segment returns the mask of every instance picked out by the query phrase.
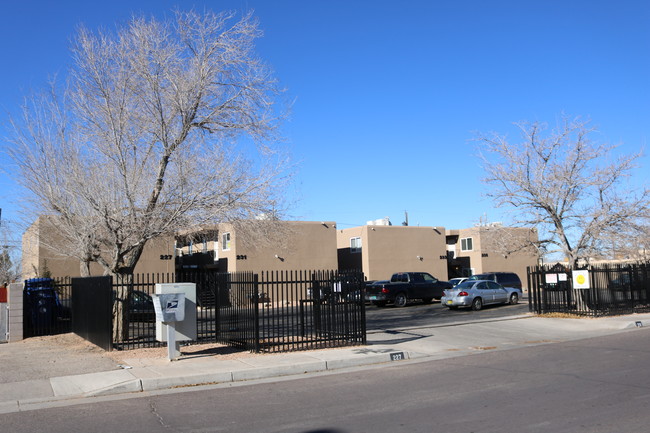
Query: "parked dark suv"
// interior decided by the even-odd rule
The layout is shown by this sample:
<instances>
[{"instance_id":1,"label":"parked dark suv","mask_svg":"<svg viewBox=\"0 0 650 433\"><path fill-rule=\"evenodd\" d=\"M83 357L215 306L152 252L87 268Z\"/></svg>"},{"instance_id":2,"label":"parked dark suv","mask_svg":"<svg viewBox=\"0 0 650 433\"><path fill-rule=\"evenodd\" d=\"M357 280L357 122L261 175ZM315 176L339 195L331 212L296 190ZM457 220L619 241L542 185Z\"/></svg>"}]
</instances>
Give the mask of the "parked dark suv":
<instances>
[{"instance_id":1,"label":"parked dark suv","mask_svg":"<svg viewBox=\"0 0 650 433\"><path fill-rule=\"evenodd\" d=\"M485 273L474 275L469 278L471 280L489 280L494 281L500 284L505 287L509 287L516 288L522 290L522 284L520 279L517 274L510 272L488 272L490 273Z\"/></svg>"}]
</instances>

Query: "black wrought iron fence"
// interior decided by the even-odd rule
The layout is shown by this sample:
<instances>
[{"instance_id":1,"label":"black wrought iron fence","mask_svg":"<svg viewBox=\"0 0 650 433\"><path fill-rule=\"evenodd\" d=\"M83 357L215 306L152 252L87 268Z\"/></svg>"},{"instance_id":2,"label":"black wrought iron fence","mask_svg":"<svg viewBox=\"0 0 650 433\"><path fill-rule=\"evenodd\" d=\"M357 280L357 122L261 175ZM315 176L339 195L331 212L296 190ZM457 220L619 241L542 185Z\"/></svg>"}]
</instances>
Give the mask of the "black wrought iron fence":
<instances>
[{"instance_id":1,"label":"black wrought iron fence","mask_svg":"<svg viewBox=\"0 0 650 433\"><path fill-rule=\"evenodd\" d=\"M25 337L48 335L52 335L71 332L71 315L71 278L37 278L26 280L23 295L23 332Z\"/></svg>"},{"instance_id":2,"label":"black wrought iron fence","mask_svg":"<svg viewBox=\"0 0 650 433\"><path fill-rule=\"evenodd\" d=\"M267 351L285 351L366 344L366 334L364 281L363 274L359 272L340 273L336 272L319 271L317 272L269 272L260 274L258 282L258 296L257 300L260 329L258 350Z\"/></svg>"},{"instance_id":3,"label":"black wrought iron fence","mask_svg":"<svg viewBox=\"0 0 650 433\"><path fill-rule=\"evenodd\" d=\"M114 320L94 323L92 318L106 315L85 314L92 309L93 293L83 293L84 304L73 303L70 278L51 282L57 297L53 304L58 304L55 320L49 315L35 320L34 335L70 332L74 321L84 321L76 324L78 329L87 330L94 335L111 335L111 347L120 350L161 346L165 344L156 340L156 322L152 296L155 292L156 284L190 282L196 283L197 333L196 343L218 342L254 351L276 352L356 345L366 343L366 330L363 274L359 272L315 271L287 271L281 272L250 273L185 272L174 274L136 274L119 281L110 280L113 297L103 308L111 308L111 315L116 316L115 304L122 303L125 313L120 315L122 332L113 332ZM77 279L77 298L80 290L93 290L93 284L86 285ZM26 310L25 315L27 320L33 312Z\"/></svg>"},{"instance_id":4,"label":"black wrought iron fence","mask_svg":"<svg viewBox=\"0 0 650 433\"><path fill-rule=\"evenodd\" d=\"M530 311L538 314L551 313L563 313L590 316L600 316L626 314L650 311L650 286L649 263L642 264L611 264L590 266L580 271L586 271L587 279L584 288L574 287L573 280L573 270L560 265L539 267L528 268L528 279L530 291L529 302Z\"/></svg>"}]
</instances>

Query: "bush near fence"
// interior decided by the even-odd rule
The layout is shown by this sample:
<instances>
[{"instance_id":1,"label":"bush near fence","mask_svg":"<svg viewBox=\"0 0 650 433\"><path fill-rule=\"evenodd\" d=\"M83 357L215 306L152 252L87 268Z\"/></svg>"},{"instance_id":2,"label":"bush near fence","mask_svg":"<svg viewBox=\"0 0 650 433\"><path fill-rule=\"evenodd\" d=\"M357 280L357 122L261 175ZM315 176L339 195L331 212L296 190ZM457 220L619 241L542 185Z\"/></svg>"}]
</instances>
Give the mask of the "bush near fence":
<instances>
[{"instance_id":1,"label":"bush near fence","mask_svg":"<svg viewBox=\"0 0 650 433\"><path fill-rule=\"evenodd\" d=\"M572 269L561 265L528 267L529 310L535 314L561 313L595 317L650 312L650 263L635 263L633 264L606 264L589 266L579 269L589 271L589 289L573 288Z\"/></svg>"}]
</instances>

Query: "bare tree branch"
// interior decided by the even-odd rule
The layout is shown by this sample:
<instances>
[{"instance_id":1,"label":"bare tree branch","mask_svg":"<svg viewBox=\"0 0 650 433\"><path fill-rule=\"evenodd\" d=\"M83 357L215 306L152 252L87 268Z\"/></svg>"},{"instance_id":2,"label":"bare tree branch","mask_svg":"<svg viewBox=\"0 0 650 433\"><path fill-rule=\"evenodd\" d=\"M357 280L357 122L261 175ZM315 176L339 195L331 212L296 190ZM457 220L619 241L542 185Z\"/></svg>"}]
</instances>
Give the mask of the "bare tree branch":
<instances>
[{"instance_id":1,"label":"bare tree branch","mask_svg":"<svg viewBox=\"0 0 650 433\"><path fill-rule=\"evenodd\" d=\"M493 198L497 206L509 208L517 213L517 223L526 226L538 227L540 234L539 246L549 252L560 252L572 263L603 253L602 241L608 233L618 232L645 218L647 225L647 209L650 202L650 192L646 189L633 191L623 181L633 170L640 153L622 156L614 160L609 159L615 146L592 142L590 137L594 131L588 121L563 117L556 130L548 132L545 124L524 122L517 124L522 136L521 143L512 143L503 136L496 134L482 134L477 137L480 144L480 154L485 172L485 182L492 186L487 195Z\"/></svg>"}]
</instances>

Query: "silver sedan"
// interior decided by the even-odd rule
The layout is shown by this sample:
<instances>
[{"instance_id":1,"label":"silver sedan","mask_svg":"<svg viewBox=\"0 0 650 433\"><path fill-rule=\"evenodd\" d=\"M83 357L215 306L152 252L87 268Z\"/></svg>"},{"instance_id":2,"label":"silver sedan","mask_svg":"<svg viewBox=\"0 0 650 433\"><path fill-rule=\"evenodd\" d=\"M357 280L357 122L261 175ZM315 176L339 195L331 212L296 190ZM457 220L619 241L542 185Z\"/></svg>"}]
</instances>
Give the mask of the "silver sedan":
<instances>
[{"instance_id":1,"label":"silver sedan","mask_svg":"<svg viewBox=\"0 0 650 433\"><path fill-rule=\"evenodd\" d=\"M521 296L521 290L516 288L505 287L493 281L483 280L467 280L445 291L441 300L441 304L451 309L456 309L459 307L470 307L476 311L481 309L483 305L504 303L517 304Z\"/></svg>"}]
</instances>

